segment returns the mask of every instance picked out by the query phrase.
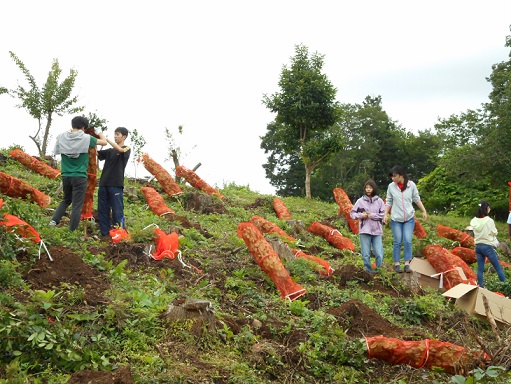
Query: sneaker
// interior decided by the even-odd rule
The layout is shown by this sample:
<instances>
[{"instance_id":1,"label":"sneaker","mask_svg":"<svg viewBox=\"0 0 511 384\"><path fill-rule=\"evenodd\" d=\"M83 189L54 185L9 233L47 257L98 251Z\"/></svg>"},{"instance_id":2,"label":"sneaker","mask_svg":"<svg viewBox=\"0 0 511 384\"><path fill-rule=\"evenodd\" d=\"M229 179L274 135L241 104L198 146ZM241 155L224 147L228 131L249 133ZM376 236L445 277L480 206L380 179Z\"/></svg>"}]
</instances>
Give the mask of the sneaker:
<instances>
[{"instance_id":1,"label":"sneaker","mask_svg":"<svg viewBox=\"0 0 511 384\"><path fill-rule=\"evenodd\" d=\"M400 265L395 265L394 270L396 271L394 272L401 273L403 272Z\"/></svg>"},{"instance_id":2,"label":"sneaker","mask_svg":"<svg viewBox=\"0 0 511 384\"><path fill-rule=\"evenodd\" d=\"M412 272L411 268L407 263L404 267L404 272L406 273L410 273Z\"/></svg>"},{"instance_id":3,"label":"sneaker","mask_svg":"<svg viewBox=\"0 0 511 384\"><path fill-rule=\"evenodd\" d=\"M49 223L49 225L54 227L58 225L57 224L54 220L51 220Z\"/></svg>"}]
</instances>

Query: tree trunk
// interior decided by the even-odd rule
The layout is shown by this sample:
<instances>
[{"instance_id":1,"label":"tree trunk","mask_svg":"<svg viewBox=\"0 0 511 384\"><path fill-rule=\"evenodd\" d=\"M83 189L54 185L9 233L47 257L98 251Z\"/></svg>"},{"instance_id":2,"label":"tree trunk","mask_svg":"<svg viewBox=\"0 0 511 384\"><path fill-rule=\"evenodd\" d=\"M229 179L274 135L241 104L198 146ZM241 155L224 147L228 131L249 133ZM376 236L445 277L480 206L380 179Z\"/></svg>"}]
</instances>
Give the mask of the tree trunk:
<instances>
[{"instance_id":1,"label":"tree trunk","mask_svg":"<svg viewBox=\"0 0 511 384\"><path fill-rule=\"evenodd\" d=\"M309 164L305 164L305 185L306 197L307 199L311 199L311 195L310 180L311 174L314 167L313 166Z\"/></svg>"},{"instance_id":2,"label":"tree trunk","mask_svg":"<svg viewBox=\"0 0 511 384\"><path fill-rule=\"evenodd\" d=\"M42 146L41 151L42 149L42 153L41 156L46 156L47 146L48 139L49 135L50 128L52 123L52 117L51 113L48 113L47 119L47 123L45 129L43 137Z\"/></svg>"}]
</instances>

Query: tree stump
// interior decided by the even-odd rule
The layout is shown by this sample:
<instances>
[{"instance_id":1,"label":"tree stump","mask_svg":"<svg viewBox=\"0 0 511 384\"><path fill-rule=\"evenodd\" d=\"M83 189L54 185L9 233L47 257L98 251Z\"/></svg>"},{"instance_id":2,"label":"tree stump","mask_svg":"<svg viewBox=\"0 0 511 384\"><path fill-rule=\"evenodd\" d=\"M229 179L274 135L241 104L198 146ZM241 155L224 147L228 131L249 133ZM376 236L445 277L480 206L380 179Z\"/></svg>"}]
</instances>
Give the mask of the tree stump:
<instances>
[{"instance_id":1,"label":"tree stump","mask_svg":"<svg viewBox=\"0 0 511 384\"><path fill-rule=\"evenodd\" d=\"M192 299L184 302L184 303L177 305L170 305L164 316L169 322L174 322L188 320L192 320L192 325L190 331L193 335L200 336L202 333L203 329L207 329L209 333L215 332L215 312L210 301L197 299Z\"/></svg>"}]
</instances>

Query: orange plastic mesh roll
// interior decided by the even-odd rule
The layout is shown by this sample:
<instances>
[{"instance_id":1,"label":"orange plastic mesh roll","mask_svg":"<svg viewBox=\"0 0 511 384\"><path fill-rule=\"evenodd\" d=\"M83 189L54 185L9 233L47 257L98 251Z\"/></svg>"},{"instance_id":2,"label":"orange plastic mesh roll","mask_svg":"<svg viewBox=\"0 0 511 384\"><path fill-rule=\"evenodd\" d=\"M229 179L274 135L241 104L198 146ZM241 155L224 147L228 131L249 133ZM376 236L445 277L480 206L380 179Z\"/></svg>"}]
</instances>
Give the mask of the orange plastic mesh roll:
<instances>
[{"instance_id":1,"label":"orange plastic mesh roll","mask_svg":"<svg viewBox=\"0 0 511 384\"><path fill-rule=\"evenodd\" d=\"M278 218L282 220L292 220L292 216L290 212L284 203L280 198L276 197L273 200L273 206Z\"/></svg>"},{"instance_id":2,"label":"orange plastic mesh roll","mask_svg":"<svg viewBox=\"0 0 511 384\"><path fill-rule=\"evenodd\" d=\"M83 204L82 209L81 219L93 219L93 214L94 194L97 183L97 151L95 147L93 148L89 148L89 160L87 174L88 172L88 180L85 199Z\"/></svg>"},{"instance_id":3,"label":"orange plastic mesh roll","mask_svg":"<svg viewBox=\"0 0 511 384\"><path fill-rule=\"evenodd\" d=\"M219 191L212 187L208 184L202 179L192 170L190 170L183 166L176 166L176 175L183 178L191 185L195 188L203 191L210 195L215 195L222 199L226 199Z\"/></svg>"},{"instance_id":4,"label":"orange plastic mesh roll","mask_svg":"<svg viewBox=\"0 0 511 384\"><path fill-rule=\"evenodd\" d=\"M416 217L415 219L414 234L418 239L422 239L426 237L427 235L427 234L424 228L420 222Z\"/></svg>"},{"instance_id":5,"label":"orange plastic mesh roll","mask_svg":"<svg viewBox=\"0 0 511 384\"><path fill-rule=\"evenodd\" d=\"M353 207L352 203L348 196L342 188L335 188L333 191L335 201L338 203L339 207L338 211L338 215L343 214L347 221L350 227L351 231L355 234L359 233L359 219L351 219L350 212Z\"/></svg>"},{"instance_id":6,"label":"orange plastic mesh roll","mask_svg":"<svg viewBox=\"0 0 511 384\"><path fill-rule=\"evenodd\" d=\"M262 233L276 234L281 237L293 242L296 240L289 235L277 225L267 220L262 217L255 215L249 221L256 226Z\"/></svg>"},{"instance_id":7,"label":"orange plastic mesh roll","mask_svg":"<svg viewBox=\"0 0 511 384\"><path fill-rule=\"evenodd\" d=\"M299 284L293 281L288 272L282 263L278 255L273 248L265 239L255 225L249 222L245 222L238 225L238 237L243 239L255 260L260 267L270 278L273 281L280 292L282 298L293 301L306 293L306 290Z\"/></svg>"},{"instance_id":8,"label":"orange plastic mesh roll","mask_svg":"<svg viewBox=\"0 0 511 384\"><path fill-rule=\"evenodd\" d=\"M318 222L314 222L308 227L308 231L314 234L319 235L323 237L332 245L337 248L342 250L347 249L352 251L356 248L353 243L349 238L345 237L337 230L333 228Z\"/></svg>"},{"instance_id":9,"label":"orange plastic mesh roll","mask_svg":"<svg viewBox=\"0 0 511 384\"><path fill-rule=\"evenodd\" d=\"M436 229L437 235L451 240L460 242L460 245L467 248L471 248L475 247L474 238L468 234L459 230L445 226L439 224Z\"/></svg>"},{"instance_id":10,"label":"orange plastic mesh roll","mask_svg":"<svg viewBox=\"0 0 511 384\"><path fill-rule=\"evenodd\" d=\"M417 368L425 368L427 369L440 368L451 374L462 373L467 373L471 370L477 367L479 363L491 359L484 351L471 351L470 349L451 343L428 339L417 341L407 341L395 338L390 338L382 336L365 337L369 359L379 359L394 365L401 364L405 364Z\"/></svg>"},{"instance_id":11,"label":"orange plastic mesh roll","mask_svg":"<svg viewBox=\"0 0 511 384\"><path fill-rule=\"evenodd\" d=\"M174 213L174 211L166 205L164 199L154 188L150 187L142 187L141 190L152 212L159 216L165 215L167 214Z\"/></svg>"},{"instance_id":12,"label":"orange plastic mesh roll","mask_svg":"<svg viewBox=\"0 0 511 384\"><path fill-rule=\"evenodd\" d=\"M156 162L147 154L143 154L141 157L141 160L146 170L152 174L162 186L166 193L171 197L177 194L183 193L180 187L176 182L173 177L160 165Z\"/></svg>"},{"instance_id":13,"label":"orange plastic mesh roll","mask_svg":"<svg viewBox=\"0 0 511 384\"><path fill-rule=\"evenodd\" d=\"M451 252L455 255L459 257L469 265L473 264L477 262L477 259L476 254L474 249L463 247L459 246L461 247L457 247L453 248Z\"/></svg>"},{"instance_id":14,"label":"orange plastic mesh roll","mask_svg":"<svg viewBox=\"0 0 511 384\"><path fill-rule=\"evenodd\" d=\"M28 200L36 203L42 208L47 208L51 202L51 198L22 180L18 179L7 174L3 172L0 172L0 193L4 194L4 195L16 198L28 199Z\"/></svg>"},{"instance_id":15,"label":"orange plastic mesh roll","mask_svg":"<svg viewBox=\"0 0 511 384\"><path fill-rule=\"evenodd\" d=\"M179 242L178 233L174 232L167 234L162 230L156 227L154 240L156 241L156 252L151 256L156 260L162 260L165 256L173 260L178 252Z\"/></svg>"},{"instance_id":16,"label":"orange plastic mesh roll","mask_svg":"<svg viewBox=\"0 0 511 384\"><path fill-rule=\"evenodd\" d=\"M473 285L477 285L477 277L474 271L459 257L455 255L448 250L436 244L424 247L423 252L426 257L437 273L443 273L444 285L447 290L455 286L460 283L468 283ZM461 277L455 268L456 267L460 267L465 274L467 281L463 281Z\"/></svg>"},{"instance_id":17,"label":"orange plastic mesh roll","mask_svg":"<svg viewBox=\"0 0 511 384\"><path fill-rule=\"evenodd\" d=\"M331 267L329 263L325 260L318 257L307 254L300 250L294 249L290 249L294 254L296 258L302 258L310 261L315 264L315 270L324 276L331 276L334 271Z\"/></svg>"},{"instance_id":18,"label":"orange plastic mesh roll","mask_svg":"<svg viewBox=\"0 0 511 384\"><path fill-rule=\"evenodd\" d=\"M20 149L14 149L8 154L13 158L28 168L34 171L43 176L53 179L59 176L61 173L59 170L55 169L46 163L41 161L34 157L27 154Z\"/></svg>"},{"instance_id":19,"label":"orange plastic mesh roll","mask_svg":"<svg viewBox=\"0 0 511 384\"><path fill-rule=\"evenodd\" d=\"M13 232L15 232L22 237L26 239L30 239L36 243L40 243L41 241L40 234L30 225L16 216L7 213L3 215L3 221L0 221L0 225L7 227L11 227Z\"/></svg>"}]
</instances>

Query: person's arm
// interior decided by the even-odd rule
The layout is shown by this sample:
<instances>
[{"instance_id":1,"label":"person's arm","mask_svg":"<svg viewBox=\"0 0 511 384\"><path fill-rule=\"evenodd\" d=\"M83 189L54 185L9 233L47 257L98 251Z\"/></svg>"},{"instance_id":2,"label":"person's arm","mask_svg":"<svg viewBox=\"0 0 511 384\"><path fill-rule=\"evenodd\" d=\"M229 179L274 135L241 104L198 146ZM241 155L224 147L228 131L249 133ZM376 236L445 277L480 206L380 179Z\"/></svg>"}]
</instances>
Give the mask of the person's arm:
<instances>
[{"instance_id":1,"label":"person's arm","mask_svg":"<svg viewBox=\"0 0 511 384\"><path fill-rule=\"evenodd\" d=\"M106 137L105 138L106 140L117 152L122 153L127 152L130 148L129 146L125 146L124 148L118 145L118 144Z\"/></svg>"},{"instance_id":2,"label":"person's arm","mask_svg":"<svg viewBox=\"0 0 511 384\"><path fill-rule=\"evenodd\" d=\"M385 205L385 210L383 218L383 223L386 224L388 223L388 216L391 210L391 206L389 205Z\"/></svg>"},{"instance_id":3,"label":"person's arm","mask_svg":"<svg viewBox=\"0 0 511 384\"><path fill-rule=\"evenodd\" d=\"M97 133L99 138L97 141L96 145L100 145L103 146L107 145L108 142L107 142L106 138L102 132L98 132L100 133Z\"/></svg>"},{"instance_id":4,"label":"person's arm","mask_svg":"<svg viewBox=\"0 0 511 384\"><path fill-rule=\"evenodd\" d=\"M427 221L428 215L426 210L422 202L420 200L416 202L417 206L419 207L423 214L423 220L426 221Z\"/></svg>"}]
</instances>

